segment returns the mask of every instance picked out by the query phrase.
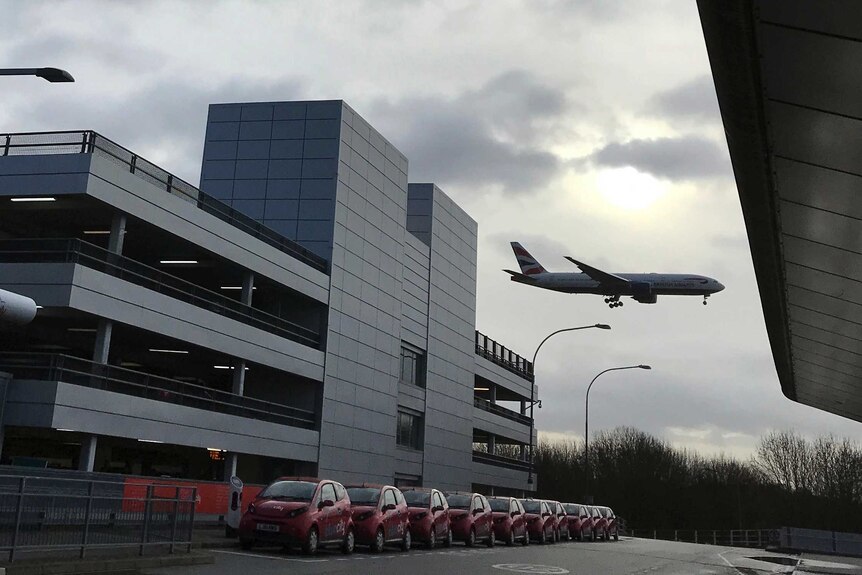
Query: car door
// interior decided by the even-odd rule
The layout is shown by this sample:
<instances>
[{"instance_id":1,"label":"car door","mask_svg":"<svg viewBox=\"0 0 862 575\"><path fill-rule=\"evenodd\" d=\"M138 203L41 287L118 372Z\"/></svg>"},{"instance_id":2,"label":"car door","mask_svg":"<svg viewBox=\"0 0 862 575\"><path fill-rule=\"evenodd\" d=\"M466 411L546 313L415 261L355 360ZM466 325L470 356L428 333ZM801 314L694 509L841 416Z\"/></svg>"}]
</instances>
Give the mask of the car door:
<instances>
[{"instance_id":1,"label":"car door","mask_svg":"<svg viewBox=\"0 0 862 575\"><path fill-rule=\"evenodd\" d=\"M432 528L438 537L445 537L448 529L448 511L440 493L435 491L431 499L431 508L438 510L432 512Z\"/></svg>"},{"instance_id":2,"label":"car door","mask_svg":"<svg viewBox=\"0 0 862 575\"><path fill-rule=\"evenodd\" d=\"M553 527L553 516L548 505L545 501L542 501L540 509L541 511L541 522L543 530L550 536L552 535Z\"/></svg>"},{"instance_id":3,"label":"car door","mask_svg":"<svg viewBox=\"0 0 862 575\"><path fill-rule=\"evenodd\" d=\"M513 498L510 502L509 512L511 517L511 529L515 538L521 537L523 534L524 528L524 521L523 512L518 501Z\"/></svg>"},{"instance_id":4,"label":"car door","mask_svg":"<svg viewBox=\"0 0 862 575\"><path fill-rule=\"evenodd\" d=\"M490 505L486 499L480 495L476 497L476 509L480 509L482 511L476 515L477 525L477 530L476 528L477 535L481 537L488 536L492 527L490 515L489 511Z\"/></svg>"},{"instance_id":5,"label":"car door","mask_svg":"<svg viewBox=\"0 0 862 575\"><path fill-rule=\"evenodd\" d=\"M401 522L398 513L396 498L394 492L390 489L384 489L382 495L382 500L383 518L385 536L387 540L391 540L399 538L398 529Z\"/></svg>"},{"instance_id":6,"label":"car door","mask_svg":"<svg viewBox=\"0 0 862 575\"><path fill-rule=\"evenodd\" d=\"M318 520L320 541L331 541L339 538L336 532L338 514L339 510L336 506L336 495L334 487L332 483L327 482L321 486L320 501L323 505L320 511L320 515ZM331 502L332 506L326 505L327 501Z\"/></svg>"}]
</instances>

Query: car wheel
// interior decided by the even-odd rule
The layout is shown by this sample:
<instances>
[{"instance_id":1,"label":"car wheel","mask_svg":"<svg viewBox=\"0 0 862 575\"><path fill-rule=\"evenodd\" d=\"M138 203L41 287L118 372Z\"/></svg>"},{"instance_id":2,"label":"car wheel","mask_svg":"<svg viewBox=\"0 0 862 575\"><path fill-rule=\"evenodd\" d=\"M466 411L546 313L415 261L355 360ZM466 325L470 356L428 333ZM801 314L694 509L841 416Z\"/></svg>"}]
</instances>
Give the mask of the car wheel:
<instances>
[{"instance_id":1,"label":"car wheel","mask_svg":"<svg viewBox=\"0 0 862 575\"><path fill-rule=\"evenodd\" d=\"M445 540L444 541L444 547L451 547L453 542L453 536L450 527L448 530L447 528L447 535Z\"/></svg>"},{"instance_id":2,"label":"car wheel","mask_svg":"<svg viewBox=\"0 0 862 575\"><path fill-rule=\"evenodd\" d=\"M430 536L427 542L427 549L434 549L437 545L437 536L436 531L432 525L431 533L430 531Z\"/></svg>"},{"instance_id":3,"label":"car wheel","mask_svg":"<svg viewBox=\"0 0 862 575\"><path fill-rule=\"evenodd\" d=\"M302 547L303 552L307 555L314 555L317 553L319 542L319 536L317 528L318 527L312 526L308 534L305 542Z\"/></svg>"},{"instance_id":4,"label":"car wheel","mask_svg":"<svg viewBox=\"0 0 862 575\"><path fill-rule=\"evenodd\" d=\"M496 542L496 537L495 533L493 529L491 529L488 536L486 543L489 548L493 548L495 546Z\"/></svg>"},{"instance_id":5,"label":"car wheel","mask_svg":"<svg viewBox=\"0 0 862 575\"><path fill-rule=\"evenodd\" d=\"M597 532L594 528L591 532L591 541L595 542L596 540L597 542Z\"/></svg>"},{"instance_id":6,"label":"car wheel","mask_svg":"<svg viewBox=\"0 0 862 575\"><path fill-rule=\"evenodd\" d=\"M406 528L404 537L402 542L401 549L403 551L409 551L411 547L412 541L410 530Z\"/></svg>"},{"instance_id":7,"label":"car wheel","mask_svg":"<svg viewBox=\"0 0 862 575\"><path fill-rule=\"evenodd\" d=\"M514 528L512 528L509 533L508 540L507 538L506 545L509 546L514 546L516 541L514 530Z\"/></svg>"},{"instance_id":8,"label":"car wheel","mask_svg":"<svg viewBox=\"0 0 862 575\"><path fill-rule=\"evenodd\" d=\"M553 537L553 542L555 543L559 542L561 538L560 533L558 529L554 529L552 537Z\"/></svg>"},{"instance_id":9,"label":"car wheel","mask_svg":"<svg viewBox=\"0 0 862 575\"><path fill-rule=\"evenodd\" d=\"M349 529L343 541L341 550L343 554L349 554L353 553L355 545L355 537L353 529Z\"/></svg>"},{"instance_id":10,"label":"car wheel","mask_svg":"<svg viewBox=\"0 0 862 575\"><path fill-rule=\"evenodd\" d=\"M468 537L465 542L466 547L472 547L475 545L476 541L476 536L475 529L471 527Z\"/></svg>"},{"instance_id":11,"label":"car wheel","mask_svg":"<svg viewBox=\"0 0 862 575\"><path fill-rule=\"evenodd\" d=\"M547 544L548 540L547 535L547 531L543 528L540 536L539 543L543 545Z\"/></svg>"},{"instance_id":12,"label":"car wheel","mask_svg":"<svg viewBox=\"0 0 862 575\"><path fill-rule=\"evenodd\" d=\"M576 534L575 537L577 541L583 541L584 539L583 531L579 529Z\"/></svg>"},{"instance_id":13,"label":"car wheel","mask_svg":"<svg viewBox=\"0 0 862 575\"><path fill-rule=\"evenodd\" d=\"M243 550L249 550L253 548L254 544L255 543L253 539L241 539L240 541L240 545Z\"/></svg>"},{"instance_id":14,"label":"car wheel","mask_svg":"<svg viewBox=\"0 0 862 575\"><path fill-rule=\"evenodd\" d=\"M615 531L614 534L614 541L619 541L619 535L618 531Z\"/></svg>"},{"instance_id":15,"label":"car wheel","mask_svg":"<svg viewBox=\"0 0 862 575\"><path fill-rule=\"evenodd\" d=\"M382 526L376 532L373 544L371 546L371 551L374 553L380 553L383 551L385 543L385 536Z\"/></svg>"},{"instance_id":16,"label":"car wheel","mask_svg":"<svg viewBox=\"0 0 862 575\"><path fill-rule=\"evenodd\" d=\"M523 545L526 546L530 545L530 536L529 531L525 528L523 539Z\"/></svg>"}]
</instances>

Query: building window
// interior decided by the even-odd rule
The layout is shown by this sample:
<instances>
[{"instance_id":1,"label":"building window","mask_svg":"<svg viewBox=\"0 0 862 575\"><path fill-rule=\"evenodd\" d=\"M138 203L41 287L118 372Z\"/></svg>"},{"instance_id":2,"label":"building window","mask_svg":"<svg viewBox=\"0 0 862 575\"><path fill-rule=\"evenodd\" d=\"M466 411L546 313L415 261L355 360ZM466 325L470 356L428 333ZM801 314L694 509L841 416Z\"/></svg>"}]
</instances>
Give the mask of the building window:
<instances>
[{"instance_id":1,"label":"building window","mask_svg":"<svg viewBox=\"0 0 862 575\"><path fill-rule=\"evenodd\" d=\"M424 353L407 347L401 346L400 371L400 381L404 383L424 387L425 383L424 376Z\"/></svg>"},{"instance_id":2,"label":"building window","mask_svg":"<svg viewBox=\"0 0 862 575\"><path fill-rule=\"evenodd\" d=\"M396 442L398 446L422 451L423 447L422 435L423 419L421 416L401 411L398 412Z\"/></svg>"}]
</instances>

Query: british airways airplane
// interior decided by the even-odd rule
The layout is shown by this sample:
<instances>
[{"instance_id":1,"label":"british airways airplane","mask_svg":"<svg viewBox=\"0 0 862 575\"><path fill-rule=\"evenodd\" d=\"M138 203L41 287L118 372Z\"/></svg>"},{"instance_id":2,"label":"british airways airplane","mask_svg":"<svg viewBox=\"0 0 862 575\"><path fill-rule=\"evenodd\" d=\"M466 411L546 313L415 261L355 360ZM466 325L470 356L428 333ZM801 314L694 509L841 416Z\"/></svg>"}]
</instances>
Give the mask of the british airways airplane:
<instances>
[{"instance_id":1,"label":"british airways airplane","mask_svg":"<svg viewBox=\"0 0 862 575\"><path fill-rule=\"evenodd\" d=\"M694 295L703 297L703 305L707 304L707 297L722 290L726 287L716 280L705 276L681 274L632 273L612 274L587 265L568 256L564 257L579 268L582 273L550 273L517 242L511 244L522 272L503 270L512 276L512 281L550 290L568 293L579 293L603 295L610 308L622 306L621 296L629 296L640 303L652 304L657 302L658 295Z\"/></svg>"}]
</instances>

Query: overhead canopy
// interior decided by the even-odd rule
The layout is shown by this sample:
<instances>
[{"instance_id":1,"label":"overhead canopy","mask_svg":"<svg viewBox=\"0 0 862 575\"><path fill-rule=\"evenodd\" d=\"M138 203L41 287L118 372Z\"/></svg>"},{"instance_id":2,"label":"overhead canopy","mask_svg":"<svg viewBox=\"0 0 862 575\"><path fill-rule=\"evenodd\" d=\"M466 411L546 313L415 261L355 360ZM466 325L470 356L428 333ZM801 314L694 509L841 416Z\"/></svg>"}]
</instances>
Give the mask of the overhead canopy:
<instances>
[{"instance_id":1,"label":"overhead canopy","mask_svg":"<svg viewBox=\"0 0 862 575\"><path fill-rule=\"evenodd\" d=\"M790 399L862 422L862 2L830 0L698 0L698 6L746 226L773 356L783 392Z\"/></svg>"}]
</instances>

